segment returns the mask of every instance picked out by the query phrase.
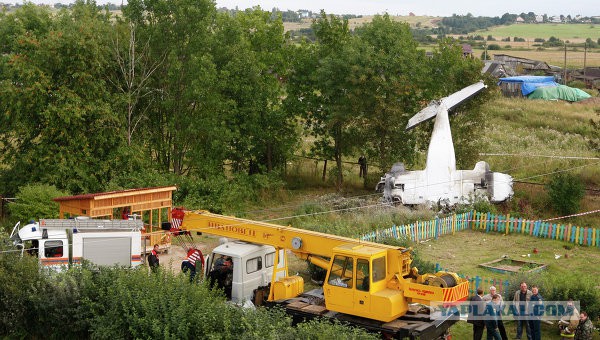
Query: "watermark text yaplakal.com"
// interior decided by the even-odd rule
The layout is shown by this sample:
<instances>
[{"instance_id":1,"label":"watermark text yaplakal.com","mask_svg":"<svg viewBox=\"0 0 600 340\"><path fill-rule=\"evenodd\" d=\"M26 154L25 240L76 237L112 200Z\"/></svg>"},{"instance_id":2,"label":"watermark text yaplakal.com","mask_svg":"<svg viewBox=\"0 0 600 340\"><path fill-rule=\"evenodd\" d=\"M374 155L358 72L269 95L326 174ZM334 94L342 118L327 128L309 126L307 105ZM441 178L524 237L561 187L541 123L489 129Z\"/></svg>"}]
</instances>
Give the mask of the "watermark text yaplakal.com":
<instances>
[{"instance_id":1,"label":"watermark text yaplakal.com","mask_svg":"<svg viewBox=\"0 0 600 340\"><path fill-rule=\"evenodd\" d=\"M522 302L504 301L499 303L489 302L468 301L455 306L447 306L442 302L435 304L441 313L434 313L435 317L446 318L454 314L458 311L462 315L468 316L472 320L488 320L501 318L503 320L558 320L568 318L577 314L580 309L580 305L579 301L550 301Z\"/></svg>"}]
</instances>

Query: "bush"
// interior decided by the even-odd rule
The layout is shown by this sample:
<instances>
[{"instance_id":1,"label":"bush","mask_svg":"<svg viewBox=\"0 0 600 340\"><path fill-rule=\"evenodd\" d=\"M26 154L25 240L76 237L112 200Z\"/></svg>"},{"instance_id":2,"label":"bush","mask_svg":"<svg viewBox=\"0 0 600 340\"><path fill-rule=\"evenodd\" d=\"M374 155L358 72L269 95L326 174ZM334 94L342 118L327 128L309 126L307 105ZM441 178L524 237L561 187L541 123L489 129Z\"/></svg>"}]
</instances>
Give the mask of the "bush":
<instances>
[{"instance_id":1,"label":"bush","mask_svg":"<svg viewBox=\"0 0 600 340\"><path fill-rule=\"evenodd\" d=\"M576 80L569 82L567 85L571 87L582 89L585 89L586 87L586 85L584 81L579 80Z\"/></svg>"},{"instance_id":2,"label":"bush","mask_svg":"<svg viewBox=\"0 0 600 340\"><path fill-rule=\"evenodd\" d=\"M554 275L551 273L537 273L533 274L519 274L510 279L508 294L505 294L505 300L512 300L512 294L518 290L521 282L525 281L530 289L532 285L536 285L540 288L540 293L545 301L567 301L569 298L580 302L581 310L585 310L589 315L589 317L593 320L600 316L600 290L596 287L598 283L591 279L587 279L575 274L571 276L561 275Z\"/></svg>"},{"instance_id":3,"label":"bush","mask_svg":"<svg viewBox=\"0 0 600 340\"><path fill-rule=\"evenodd\" d=\"M189 209L204 209L216 213L236 213L242 211L246 208L248 203L258 202L260 198L268 197L269 194L284 187L283 183L275 173L264 175L260 174L248 175L244 173L239 173L230 179L223 176L212 176L205 179L181 179L179 185L179 189L175 194L174 199Z\"/></svg>"},{"instance_id":4,"label":"bush","mask_svg":"<svg viewBox=\"0 0 600 340\"><path fill-rule=\"evenodd\" d=\"M577 176L567 173L557 173L551 177L550 181L546 186L550 202L555 211L563 215L568 215L576 213L579 209L581 200L585 194L585 190L582 182Z\"/></svg>"},{"instance_id":5,"label":"bush","mask_svg":"<svg viewBox=\"0 0 600 340\"><path fill-rule=\"evenodd\" d=\"M488 50L499 50L501 49L500 45L496 44L491 44L489 45L488 46Z\"/></svg>"},{"instance_id":6,"label":"bush","mask_svg":"<svg viewBox=\"0 0 600 340\"><path fill-rule=\"evenodd\" d=\"M16 253L5 253L0 259L0 337L9 338L52 339L56 338L131 339L281 339L283 334L290 334L289 339L304 338L310 339L329 338L334 334L342 338L357 339L375 339L361 329L350 328L336 322L316 321L292 327L292 320L282 309L263 309L249 310L225 303L225 298L221 291L209 289L206 285L190 284L185 276L163 271L150 275L145 267L134 269L79 267L62 272L50 274L39 270L35 259L30 257L20 258Z\"/></svg>"},{"instance_id":7,"label":"bush","mask_svg":"<svg viewBox=\"0 0 600 340\"><path fill-rule=\"evenodd\" d=\"M67 193L60 191L55 186L40 184L34 184L21 187L16 196L16 201L10 204L9 207L12 219L16 221L25 221L33 219L48 218L59 218L59 204L53 200L54 198L67 195Z\"/></svg>"}]
</instances>

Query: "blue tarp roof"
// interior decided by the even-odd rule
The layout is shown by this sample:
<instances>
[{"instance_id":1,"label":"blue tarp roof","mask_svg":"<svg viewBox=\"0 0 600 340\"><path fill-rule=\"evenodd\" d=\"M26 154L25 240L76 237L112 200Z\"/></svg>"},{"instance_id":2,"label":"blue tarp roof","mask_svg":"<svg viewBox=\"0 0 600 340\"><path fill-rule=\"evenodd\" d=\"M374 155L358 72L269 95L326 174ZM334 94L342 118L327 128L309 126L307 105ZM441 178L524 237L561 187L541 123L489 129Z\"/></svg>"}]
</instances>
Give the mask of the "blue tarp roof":
<instances>
[{"instance_id":1,"label":"blue tarp roof","mask_svg":"<svg viewBox=\"0 0 600 340\"><path fill-rule=\"evenodd\" d=\"M526 96L532 92L539 87L558 86L559 84L555 82L553 76L516 76L510 77L500 78L499 85L503 82L510 83L521 83L521 89L523 96Z\"/></svg>"}]
</instances>

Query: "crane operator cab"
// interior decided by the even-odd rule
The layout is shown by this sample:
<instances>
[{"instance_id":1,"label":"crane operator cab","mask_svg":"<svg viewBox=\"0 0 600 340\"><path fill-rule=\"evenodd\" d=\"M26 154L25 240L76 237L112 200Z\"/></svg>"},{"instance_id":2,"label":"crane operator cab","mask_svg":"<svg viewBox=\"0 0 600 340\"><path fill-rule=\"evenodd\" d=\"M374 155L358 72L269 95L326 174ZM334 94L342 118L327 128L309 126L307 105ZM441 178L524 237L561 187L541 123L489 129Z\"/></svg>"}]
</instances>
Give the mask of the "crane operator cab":
<instances>
[{"instance_id":1,"label":"crane operator cab","mask_svg":"<svg viewBox=\"0 0 600 340\"><path fill-rule=\"evenodd\" d=\"M387 251L362 245L343 245L335 248L326 280L323 287L327 309L334 310L354 315L375 319L384 319L391 320L406 312L408 305L401 297L401 292L387 287L387 274L395 265L388 262Z\"/></svg>"}]
</instances>

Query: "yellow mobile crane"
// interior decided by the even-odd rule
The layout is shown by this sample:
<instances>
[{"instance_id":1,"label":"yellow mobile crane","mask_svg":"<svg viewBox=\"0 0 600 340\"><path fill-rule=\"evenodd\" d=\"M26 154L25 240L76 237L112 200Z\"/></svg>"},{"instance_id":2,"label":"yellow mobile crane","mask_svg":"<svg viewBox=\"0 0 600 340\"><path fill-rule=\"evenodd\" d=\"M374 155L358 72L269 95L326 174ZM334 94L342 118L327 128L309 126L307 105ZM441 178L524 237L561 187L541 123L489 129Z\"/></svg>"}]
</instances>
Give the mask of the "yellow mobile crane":
<instances>
[{"instance_id":1,"label":"yellow mobile crane","mask_svg":"<svg viewBox=\"0 0 600 340\"><path fill-rule=\"evenodd\" d=\"M216 248L211 256L207 256L205 270L208 275L213 268L218 256L233 257L233 295L246 300L256 300L256 293L261 289L268 290L267 302L283 305L290 314L303 318L318 316L334 317L347 322L399 338L406 337L428 339L439 337L458 319L456 314L434 317L409 311L411 305L416 303L429 306L451 306L467 299L469 282L450 272L438 272L434 274L420 274L416 268L411 266L411 248L402 248L295 228L216 214L205 211L186 211L181 226L182 230L216 235L239 240L244 242L229 242ZM304 291L304 281L300 276L288 275L287 251L327 271L322 289L307 295ZM252 279L252 273L269 268L267 280ZM250 250L251 246L257 247L257 251ZM239 289L250 293L238 293Z\"/></svg>"}]
</instances>

